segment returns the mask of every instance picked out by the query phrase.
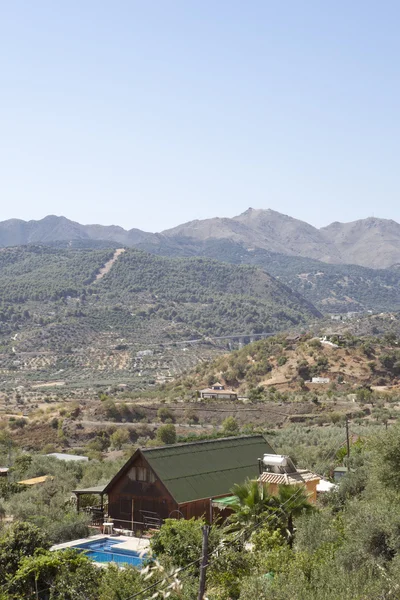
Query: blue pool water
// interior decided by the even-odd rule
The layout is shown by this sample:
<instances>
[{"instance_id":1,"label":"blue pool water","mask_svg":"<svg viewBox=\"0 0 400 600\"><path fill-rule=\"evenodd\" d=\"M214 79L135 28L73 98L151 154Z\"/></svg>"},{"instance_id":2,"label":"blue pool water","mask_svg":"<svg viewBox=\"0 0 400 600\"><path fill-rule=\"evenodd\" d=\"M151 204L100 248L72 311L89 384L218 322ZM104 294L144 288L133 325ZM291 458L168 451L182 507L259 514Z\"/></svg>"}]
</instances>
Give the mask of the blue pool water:
<instances>
[{"instance_id":1,"label":"blue pool water","mask_svg":"<svg viewBox=\"0 0 400 600\"><path fill-rule=\"evenodd\" d=\"M115 562L115 563L132 565L140 568L145 557L140 557L138 552L131 550L122 549L118 548L114 548L116 545L121 544L121 540L109 538L105 538L86 542L73 547L75 548L83 550L88 557L97 562L107 563L108 562Z\"/></svg>"}]
</instances>

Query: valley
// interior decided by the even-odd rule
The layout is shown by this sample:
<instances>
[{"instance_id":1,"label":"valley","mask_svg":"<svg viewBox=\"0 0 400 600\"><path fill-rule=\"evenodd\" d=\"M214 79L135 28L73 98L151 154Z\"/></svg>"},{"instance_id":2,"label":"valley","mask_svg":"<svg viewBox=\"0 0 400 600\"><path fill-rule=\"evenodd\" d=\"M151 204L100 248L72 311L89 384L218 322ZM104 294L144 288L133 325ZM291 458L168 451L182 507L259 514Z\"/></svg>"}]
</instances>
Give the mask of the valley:
<instances>
[{"instance_id":1,"label":"valley","mask_svg":"<svg viewBox=\"0 0 400 600\"><path fill-rule=\"evenodd\" d=\"M230 353L210 348L185 350L183 346L175 355L176 371L168 377L152 382L145 378L146 366L153 376L155 355L145 352L135 359L140 365L143 379L139 384L120 373L120 379L99 379L94 382L82 368L80 379L75 380L63 374L63 379L36 383L2 386L0 401L3 428L9 429L16 445L30 451L72 451L102 458L112 455L112 436L117 431L123 431L124 444L150 444L157 439L158 431L166 423L172 423L180 441L201 437L220 436L230 432L275 431L304 427L310 430L342 426L347 415L360 428L396 423L400 415L400 350L394 333L383 334L381 338L374 336L357 337L347 332L316 337L310 334L296 335L283 334L254 342ZM238 400L231 401L199 398L199 391L217 381L238 392Z\"/></svg>"},{"instance_id":2,"label":"valley","mask_svg":"<svg viewBox=\"0 0 400 600\"><path fill-rule=\"evenodd\" d=\"M45 246L28 246L3 250L0 255L0 387L28 385L45 385L53 381L69 385L105 386L122 383L138 389L164 381L236 343L242 343L289 327L304 326L311 320L322 316L310 303L256 267L230 265L203 258L177 259L158 257L135 249L117 250L63 249Z\"/></svg>"},{"instance_id":3,"label":"valley","mask_svg":"<svg viewBox=\"0 0 400 600\"><path fill-rule=\"evenodd\" d=\"M297 469L305 469L332 480L337 472L345 474L342 485L326 481L335 491L317 499L316 519L330 512L330 505L342 512L349 486L355 502L362 494L367 481L362 467L377 440L395 436L400 422L400 323L397 271L329 263L257 249L249 250L237 242L208 240L194 246L191 242L150 247L142 240L140 249L91 240L3 248L0 254L0 474L7 473L0 482L0 536L3 541L20 528L39 532L53 543L76 541L98 532L105 517L95 492L111 480L136 449L169 455L184 448L243 443L256 439L267 440L276 453L290 457ZM132 527L131 535L150 537L154 545L166 530L168 543L175 538L169 529L196 527L203 521L168 520L158 529L149 530L140 512L139 533L128 510L122 522ZM113 578L129 576L138 583L138 570L113 566L100 572ZM91 493L80 497L80 513L71 491L83 488ZM107 513L120 509L108 493ZM243 561L244 549L237 549L235 560ZM48 552L45 559L50 561L57 552ZM256 470L256 454L249 468ZM223 394L213 398L213 387ZM276 537L277 529L263 532ZM296 527L304 527L304 521L297 519ZM245 550L252 561L256 553ZM268 545L267 557L275 552Z\"/></svg>"}]
</instances>

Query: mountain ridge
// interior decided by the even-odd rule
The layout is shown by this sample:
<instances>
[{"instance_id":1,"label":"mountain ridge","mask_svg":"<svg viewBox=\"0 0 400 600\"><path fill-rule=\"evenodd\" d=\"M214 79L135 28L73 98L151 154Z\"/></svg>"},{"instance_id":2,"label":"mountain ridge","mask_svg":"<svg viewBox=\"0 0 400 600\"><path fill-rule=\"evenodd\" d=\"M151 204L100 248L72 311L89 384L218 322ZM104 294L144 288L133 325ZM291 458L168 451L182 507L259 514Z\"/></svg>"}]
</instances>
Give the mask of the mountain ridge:
<instances>
[{"instance_id":1,"label":"mountain ridge","mask_svg":"<svg viewBox=\"0 0 400 600\"><path fill-rule=\"evenodd\" d=\"M336 222L319 229L305 222L270 209L256 209L250 208L233 218L221 217L190 221L158 233L147 232L136 228L127 230L120 226L114 225L109 226L93 224L84 225L61 216L49 215L40 220L9 219L0 223L0 247L24 245L34 243L73 242L77 241L91 243L97 241L104 241L129 247L139 247L143 244L156 250L165 246L176 249L179 254L179 248L189 240L193 243L201 243L212 240L228 240L241 244L249 251L256 249L297 257L309 258L332 264L352 264L372 268L389 268L400 263L400 224L393 220L371 217L346 223Z\"/></svg>"}]
</instances>

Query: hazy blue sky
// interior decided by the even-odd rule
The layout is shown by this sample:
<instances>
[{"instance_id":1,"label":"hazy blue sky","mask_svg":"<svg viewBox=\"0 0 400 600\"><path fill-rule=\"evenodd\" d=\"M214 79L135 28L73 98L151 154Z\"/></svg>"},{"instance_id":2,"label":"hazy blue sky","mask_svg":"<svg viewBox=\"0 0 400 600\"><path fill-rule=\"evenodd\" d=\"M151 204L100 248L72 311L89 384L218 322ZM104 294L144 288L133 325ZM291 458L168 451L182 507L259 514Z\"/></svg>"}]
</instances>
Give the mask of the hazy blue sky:
<instances>
[{"instance_id":1,"label":"hazy blue sky","mask_svg":"<svg viewBox=\"0 0 400 600\"><path fill-rule=\"evenodd\" d=\"M32 219L55 213L84 223L95 222L157 231L191 219L240 214L249 207L271 208L321 226L335 220L347 221L374 215L400 221L400 65L400 3L359 0L330 2L205 0L104 1L100 0L0 0L0 220L13 217Z\"/></svg>"}]
</instances>

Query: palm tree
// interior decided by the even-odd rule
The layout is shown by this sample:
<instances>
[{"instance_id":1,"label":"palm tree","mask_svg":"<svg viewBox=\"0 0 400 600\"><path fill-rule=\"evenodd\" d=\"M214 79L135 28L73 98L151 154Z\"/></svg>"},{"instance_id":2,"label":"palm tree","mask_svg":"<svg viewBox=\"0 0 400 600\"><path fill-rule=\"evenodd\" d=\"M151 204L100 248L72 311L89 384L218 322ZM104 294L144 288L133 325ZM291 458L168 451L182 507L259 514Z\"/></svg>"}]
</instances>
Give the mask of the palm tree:
<instances>
[{"instance_id":1,"label":"palm tree","mask_svg":"<svg viewBox=\"0 0 400 600\"><path fill-rule=\"evenodd\" d=\"M294 546L293 545L295 530L294 523L294 519L305 513L309 513L315 509L314 505L310 503L307 493L304 487L300 487L296 485L280 485L279 488L278 495L274 497L274 502L276 506L281 527L284 534L290 547Z\"/></svg>"},{"instance_id":2,"label":"palm tree","mask_svg":"<svg viewBox=\"0 0 400 600\"><path fill-rule=\"evenodd\" d=\"M255 480L248 480L243 484L235 484L231 491L237 500L229 506L234 512L228 519L229 531L243 531L245 536L246 530L263 522L273 509L272 497L268 492L268 486L261 484Z\"/></svg>"},{"instance_id":3,"label":"palm tree","mask_svg":"<svg viewBox=\"0 0 400 600\"><path fill-rule=\"evenodd\" d=\"M234 511L228 520L229 531L242 531L244 537L248 537L257 526L264 524L281 530L290 547L292 548L295 529L293 520L304 512L308 512L314 509L304 489L297 486L281 485L277 496L272 496L268 490L268 485L262 484L254 480L247 480L243 485L236 484L231 491L236 498L236 502L229 506Z\"/></svg>"}]
</instances>

